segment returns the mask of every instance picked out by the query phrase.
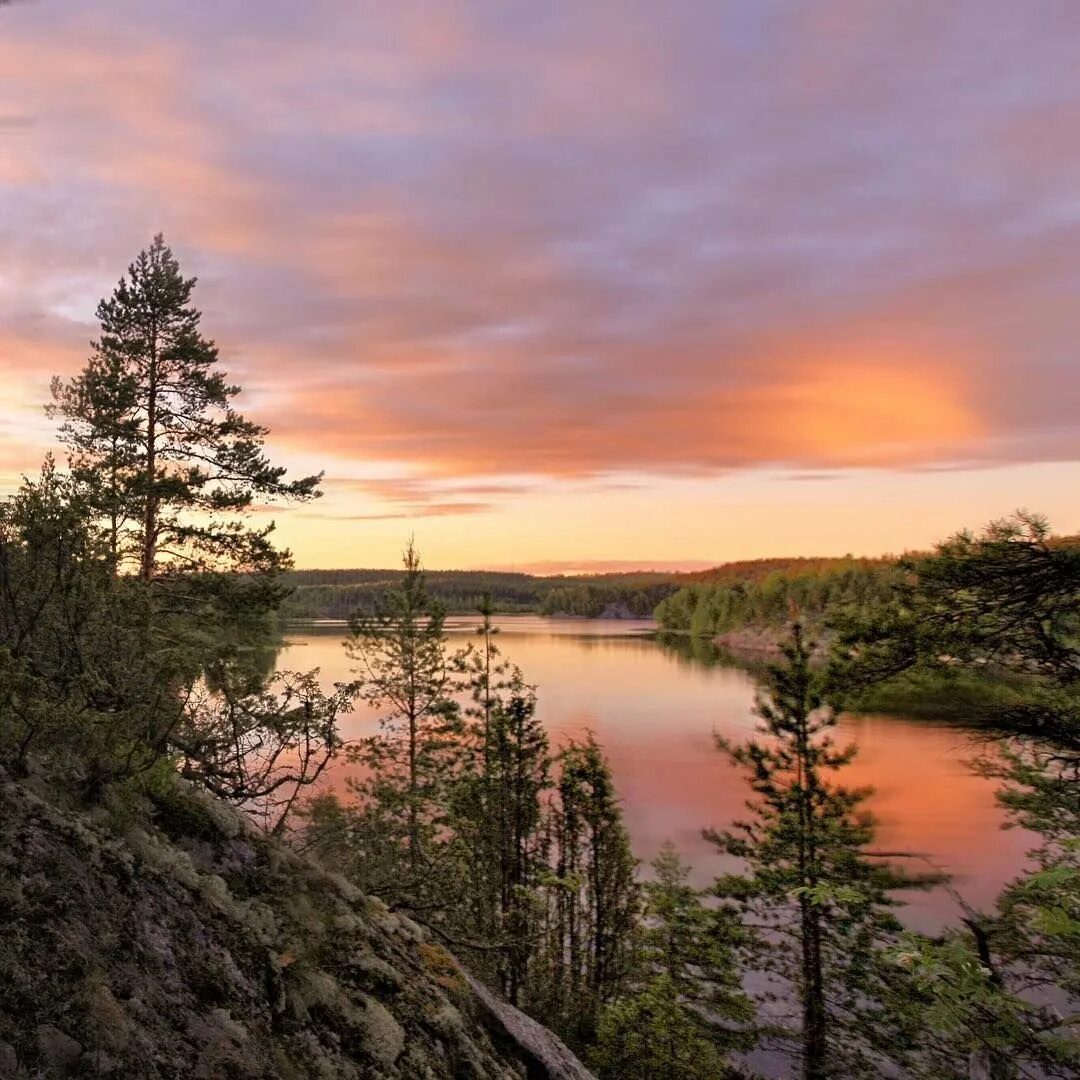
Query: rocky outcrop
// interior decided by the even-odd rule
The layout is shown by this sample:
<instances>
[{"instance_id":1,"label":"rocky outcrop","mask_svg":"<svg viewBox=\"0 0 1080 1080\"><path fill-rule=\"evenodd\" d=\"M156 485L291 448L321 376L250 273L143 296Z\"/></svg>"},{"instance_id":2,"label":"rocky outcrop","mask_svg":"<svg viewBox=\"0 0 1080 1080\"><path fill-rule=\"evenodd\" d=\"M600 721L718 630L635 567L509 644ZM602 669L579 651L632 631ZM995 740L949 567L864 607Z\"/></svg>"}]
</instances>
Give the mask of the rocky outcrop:
<instances>
[{"instance_id":1,"label":"rocky outcrop","mask_svg":"<svg viewBox=\"0 0 1080 1080\"><path fill-rule=\"evenodd\" d=\"M782 656L782 646L790 639L790 629L786 626L751 625L724 632L711 639L716 646L734 657L750 660L770 660ZM823 657L827 651L832 636L827 630L810 630L809 635L812 646L812 654L816 657Z\"/></svg>"},{"instance_id":2,"label":"rocky outcrop","mask_svg":"<svg viewBox=\"0 0 1080 1080\"><path fill-rule=\"evenodd\" d=\"M59 805L53 796L0 776L0 1076L20 1078L86 1077L262 1080L272 1078L393 1078L397 1080L583 1080L590 1075L556 1037L479 986L419 926L359 892L343 879L252 829L231 810L196 792L170 789L152 808L143 804L85 813Z\"/></svg>"},{"instance_id":3,"label":"rocky outcrop","mask_svg":"<svg viewBox=\"0 0 1080 1080\"><path fill-rule=\"evenodd\" d=\"M481 1020L497 1045L511 1048L514 1057L525 1061L529 1080L593 1080L593 1076L555 1035L528 1016L499 998L466 972L462 970L461 974L475 995L480 1008Z\"/></svg>"}]
</instances>

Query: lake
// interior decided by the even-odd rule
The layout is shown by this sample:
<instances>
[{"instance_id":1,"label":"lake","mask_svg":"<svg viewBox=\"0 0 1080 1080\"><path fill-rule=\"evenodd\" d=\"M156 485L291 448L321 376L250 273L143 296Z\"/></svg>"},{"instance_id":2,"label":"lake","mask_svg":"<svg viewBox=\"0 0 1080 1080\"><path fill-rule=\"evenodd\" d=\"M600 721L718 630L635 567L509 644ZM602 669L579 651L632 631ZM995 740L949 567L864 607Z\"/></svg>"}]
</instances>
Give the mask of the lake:
<instances>
[{"instance_id":1,"label":"lake","mask_svg":"<svg viewBox=\"0 0 1080 1080\"><path fill-rule=\"evenodd\" d=\"M714 746L714 732L736 740L754 733L754 681L743 669L688 659L654 639L652 621L559 619L534 616L499 617L499 647L538 689L538 712L554 743L592 730L610 760L636 855L649 861L665 840L672 840L694 869L694 882L703 885L732 864L700 836L703 827L724 827L741 814L748 792L740 772ZM842 775L845 783L876 788L869 805L879 823L876 849L917 854L922 858L905 863L919 871L931 864L952 874L952 886L974 907L989 906L1001 885L1022 870L1032 838L1019 830L1004 830L1004 815L994 802L994 783L972 773L968 763L977 751L972 734L956 724L899 715L859 715L843 716L837 739L857 742L859 757ZM345 627L308 627L289 632L276 664L284 671L320 668L325 684L351 679L350 664L342 646ZM932 933L958 919L958 905L944 888L907 894L900 918L913 928ZM343 736L354 739L376 730L376 716L363 706L342 720ZM476 618L447 620L452 647L464 643L475 628ZM329 782L342 783L342 765Z\"/></svg>"}]
</instances>

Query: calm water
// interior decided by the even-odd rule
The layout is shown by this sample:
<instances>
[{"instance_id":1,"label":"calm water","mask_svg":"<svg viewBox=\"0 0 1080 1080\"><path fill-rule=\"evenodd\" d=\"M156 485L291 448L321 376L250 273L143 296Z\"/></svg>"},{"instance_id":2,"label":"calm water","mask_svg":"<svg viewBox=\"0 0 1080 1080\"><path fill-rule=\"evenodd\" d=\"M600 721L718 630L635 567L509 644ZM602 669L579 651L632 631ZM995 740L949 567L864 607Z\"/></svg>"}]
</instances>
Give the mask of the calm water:
<instances>
[{"instance_id":1,"label":"calm water","mask_svg":"<svg viewBox=\"0 0 1080 1080\"><path fill-rule=\"evenodd\" d=\"M752 733L754 683L743 670L684 659L647 635L652 623L511 616L500 619L499 647L538 688L539 714L555 741L591 730L606 750L622 797L636 855L648 861L666 839L674 841L702 885L725 867L725 860L700 836L703 826L723 827L740 815L747 792L739 773L714 746L714 732L735 738ZM1023 867L1030 836L1000 827L1005 819L993 800L993 784L973 774L967 764L975 751L969 734L954 725L900 716L861 715L843 718L839 737L857 741L861 753L844 775L852 785L870 784L877 790L869 805L879 821L878 849L917 853L953 875L952 885L973 905L989 905L1001 885ZM343 627L291 634L277 661L280 669L305 670L319 666L325 683L352 678L342 645ZM901 917L911 926L932 933L958 916L955 902L941 889L928 894L911 893ZM343 718L344 736L354 738L375 730L375 715L360 710ZM465 618L448 626L454 644L465 641L476 622ZM915 860L911 867L923 870L928 864Z\"/></svg>"}]
</instances>

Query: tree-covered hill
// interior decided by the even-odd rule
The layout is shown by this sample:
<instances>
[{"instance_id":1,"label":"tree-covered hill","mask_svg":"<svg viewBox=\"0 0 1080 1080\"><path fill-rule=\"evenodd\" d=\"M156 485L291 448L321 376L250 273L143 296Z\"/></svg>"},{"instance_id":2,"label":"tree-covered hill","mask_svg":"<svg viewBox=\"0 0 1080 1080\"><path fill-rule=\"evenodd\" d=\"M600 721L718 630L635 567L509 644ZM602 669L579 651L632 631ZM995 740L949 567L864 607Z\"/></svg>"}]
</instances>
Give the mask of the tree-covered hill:
<instances>
[{"instance_id":1,"label":"tree-covered hill","mask_svg":"<svg viewBox=\"0 0 1080 1080\"><path fill-rule=\"evenodd\" d=\"M820 627L827 618L842 613L865 613L886 601L900 572L896 559L776 559L727 564L686 585L659 603L655 614L664 630L687 632L700 636L715 636L749 628L761 631L780 630L795 616L811 627Z\"/></svg>"},{"instance_id":2,"label":"tree-covered hill","mask_svg":"<svg viewBox=\"0 0 1080 1080\"><path fill-rule=\"evenodd\" d=\"M846 555L841 557L827 556L799 556L762 558L730 561L705 570L688 573L683 576L686 581L718 585L756 583L764 581L774 575L793 577L827 573L859 567L869 568L890 565L896 561L894 557L863 558Z\"/></svg>"}]
</instances>

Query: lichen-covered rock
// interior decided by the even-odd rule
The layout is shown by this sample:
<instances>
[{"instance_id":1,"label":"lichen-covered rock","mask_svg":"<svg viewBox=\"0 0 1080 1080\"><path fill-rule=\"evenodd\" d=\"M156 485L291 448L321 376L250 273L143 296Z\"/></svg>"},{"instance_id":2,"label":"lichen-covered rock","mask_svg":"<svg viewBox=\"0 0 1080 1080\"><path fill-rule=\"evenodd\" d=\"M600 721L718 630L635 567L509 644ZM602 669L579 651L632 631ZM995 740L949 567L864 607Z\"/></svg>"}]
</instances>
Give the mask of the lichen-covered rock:
<instances>
[{"instance_id":1,"label":"lichen-covered rock","mask_svg":"<svg viewBox=\"0 0 1080 1080\"><path fill-rule=\"evenodd\" d=\"M544 1030L504 1004L502 1012L420 928L285 846L253 830L235 812L194 792L171 793L152 818L120 827L106 816L81 814L0 774L0 1076L30 1080L77 1077L264 1080L371 1078L393 1080L511 1080L587 1077L585 1070L546 1073L544 1061L575 1060L549 1032L551 1053L537 1051L535 1033Z\"/></svg>"}]
</instances>

